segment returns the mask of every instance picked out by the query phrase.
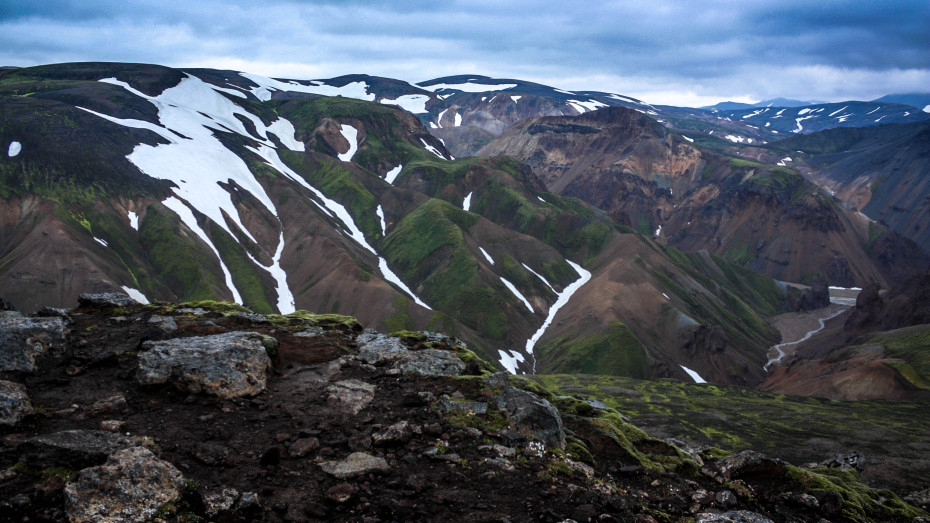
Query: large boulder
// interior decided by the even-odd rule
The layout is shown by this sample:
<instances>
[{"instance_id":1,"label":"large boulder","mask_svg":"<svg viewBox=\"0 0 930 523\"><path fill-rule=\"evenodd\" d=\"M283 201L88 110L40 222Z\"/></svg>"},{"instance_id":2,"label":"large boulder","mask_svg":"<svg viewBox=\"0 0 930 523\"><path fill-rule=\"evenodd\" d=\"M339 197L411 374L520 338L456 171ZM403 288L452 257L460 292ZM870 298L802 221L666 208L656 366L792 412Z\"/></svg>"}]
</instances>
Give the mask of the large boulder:
<instances>
[{"instance_id":1,"label":"large boulder","mask_svg":"<svg viewBox=\"0 0 930 523\"><path fill-rule=\"evenodd\" d=\"M151 519L160 507L179 498L184 482L183 476L173 465L156 457L145 447L133 447L115 452L104 465L87 468L81 471L74 480L66 484L64 489L66 512L71 523L98 522L143 522Z\"/></svg>"},{"instance_id":2,"label":"large boulder","mask_svg":"<svg viewBox=\"0 0 930 523\"><path fill-rule=\"evenodd\" d=\"M377 471L386 471L390 469L386 459L361 452L356 452L351 454L344 460L321 462L319 465L323 471L340 479L344 479L350 477Z\"/></svg>"},{"instance_id":3,"label":"large boulder","mask_svg":"<svg viewBox=\"0 0 930 523\"><path fill-rule=\"evenodd\" d=\"M139 366L136 380L143 385L169 384L179 389L191 392L200 392L226 399L259 394L265 390L271 363L267 350L276 344L275 339L253 332L232 332L211 336L183 338L161 341L145 341L141 347L146 351L139 355Z\"/></svg>"},{"instance_id":4,"label":"large boulder","mask_svg":"<svg viewBox=\"0 0 930 523\"><path fill-rule=\"evenodd\" d=\"M410 351L401 358L395 366L403 373L411 373L425 375L459 375L465 370L466 365L458 356L451 352L443 350L433 349L423 349L425 350Z\"/></svg>"},{"instance_id":5,"label":"large boulder","mask_svg":"<svg viewBox=\"0 0 930 523\"><path fill-rule=\"evenodd\" d=\"M124 307L137 306L141 304L140 302L123 293L113 292L111 293L105 293L93 294L87 293L79 295L78 300L79 305L85 307Z\"/></svg>"},{"instance_id":6,"label":"large boulder","mask_svg":"<svg viewBox=\"0 0 930 523\"><path fill-rule=\"evenodd\" d=\"M721 483L725 483L740 477L761 475L771 478L782 477L786 471L786 466L784 462L776 458L772 458L752 450L745 450L725 457L712 464L702 467L701 472Z\"/></svg>"},{"instance_id":7,"label":"large boulder","mask_svg":"<svg viewBox=\"0 0 930 523\"><path fill-rule=\"evenodd\" d=\"M59 467L78 469L103 464L111 453L137 445L129 438L122 435L100 430L70 430L40 435L29 439L19 445L17 449L21 461L38 468Z\"/></svg>"},{"instance_id":8,"label":"large boulder","mask_svg":"<svg viewBox=\"0 0 930 523\"><path fill-rule=\"evenodd\" d=\"M24 386L20 384L8 381L0 380L0 426L10 427L15 425L25 417L34 414L34 411Z\"/></svg>"},{"instance_id":9,"label":"large boulder","mask_svg":"<svg viewBox=\"0 0 930 523\"><path fill-rule=\"evenodd\" d=\"M0 313L0 372L34 372L36 368L36 357L48 353L53 350L62 348L65 342L66 328L64 320L59 317L36 318L23 316L16 313Z\"/></svg>"},{"instance_id":10,"label":"large boulder","mask_svg":"<svg viewBox=\"0 0 930 523\"><path fill-rule=\"evenodd\" d=\"M558 411L551 403L535 394L509 386L494 398L497 405L505 414L512 428L530 440L542 441L548 447L565 448L565 436L562 420Z\"/></svg>"},{"instance_id":11,"label":"large boulder","mask_svg":"<svg viewBox=\"0 0 930 523\"><path fill-rule=\"evenodd\" d=\"M354 415L359 413L363 409L374 399L374 394L376 389L375 385L370 384L360 380L353 380L338 381L327 387L326 391L328 398L328 404L334 408Z\"/></svg>"}]
</instances>

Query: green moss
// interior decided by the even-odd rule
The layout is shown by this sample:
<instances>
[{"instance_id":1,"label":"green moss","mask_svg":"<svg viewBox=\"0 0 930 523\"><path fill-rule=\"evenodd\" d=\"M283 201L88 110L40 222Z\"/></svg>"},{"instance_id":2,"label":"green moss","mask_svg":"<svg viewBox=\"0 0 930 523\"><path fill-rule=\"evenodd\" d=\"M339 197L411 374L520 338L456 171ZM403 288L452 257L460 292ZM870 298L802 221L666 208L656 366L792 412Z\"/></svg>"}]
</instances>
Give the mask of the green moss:
<instances>
[{"instance_id":1,"label":"green moss","mask_svg":"<svg viewBox=\"0 0 930 523\"><path fill-rule=\"evenodd\" d=\"M610 374L644 378L648 376L647 357L642 345L627 325L621 322L611 322L604 330L588 336L567 335L548 340L539 345L538 353L542 367L547 372L579 372L587 374Z\"/></svg>"},{"instance_id":2,"label":"green moss","mask_svg":"<svg viewBox=\"0 0 930 523\"><path fill-rule=\"evenodd\" d=\"M901 362L885 361L890 365L894 366L906 379L918 388L926 388L930 380L930 326L922 325L887 332L873 337L869 342L883 345L885 349L885 356L901 360Z\"/></svg>"},{"instance_id":3,"label":"green moss","mask_svg":"<svg viewBox=\"0 0 930 523\"><path fill-rule=\"evenodd\" d=\"M403 331L413 328L413 321L407 309L410 300L403 296L398 295L393 298L392 303L394 310L393 314L384 322L390 332Z\"/></svg>"},{"instance_id":4,"label":"green moss","mask_svg":"<svg viewBox=\"0 0 930 523\"><path fill-rule=\"evenodd\" d=\"M35 468L23 462L18 462L11 469L18 474L40 478L44 479L48 479L52 477L58 477L67 482L75 478L80 471L63 467L57 467Z\"/></svg>"},{"instance_id":5,"label":"green moss","mask_svg":"<svg viewBox=\"0 0 930 523\"><path fill-rule=\"evenodd\" d=\"M270 304L274 298L271 284L266 285L262 279L268 277L264 271L260 271L256 265L252 263L241 244L218 225L210 221L210 235L214 245L219 252L232 277L233 281L241 296L244 303L255 312L263 314L274 312L276 308Z\"/></svg>"},{"instance_id":6,"label":"green moss","mask_svg":"<svg viewBox=\"0 0 930 523\"><path fill-rule=\"evenodd\" d=\"M455 410L443 413L443 420L454 428L475 428L487 432L497 432L509 426L507 418L497 409L490 408L483 414L475 414L468 412Z\"/></svg>"},{"instance_id":7,"label":"green moss","mask_svg":"<svg viewBox=\"0 0 930 523\"><path fill-rule=\"evenodd\" d=\"M336 314L316 314L303 310L299 310L292 313L285 315L272 314L267 316L273 325L290 328L292 330L302 330L311 327L327 330L335 330L347 333L355 333L363 331L363 327L355 317Z\"/></svg>"},{"instance_id":8,"label":"green moss","mask_svg":"<svg viewBox=\"0 0 930 523\"><path fill-rule=\"evenodd\" d=\"M902 501L897 495L887 490L872 489L860 481L856 470L843 470L836 468L817 468L810 470L789 466L786 475L790 479L800 484L804 491L812 493L835 493L841 496L843 500L842 515L850 521L886 521L909 520L919 517L926 517L927 513Z\"/></svg>"}]
</instances>

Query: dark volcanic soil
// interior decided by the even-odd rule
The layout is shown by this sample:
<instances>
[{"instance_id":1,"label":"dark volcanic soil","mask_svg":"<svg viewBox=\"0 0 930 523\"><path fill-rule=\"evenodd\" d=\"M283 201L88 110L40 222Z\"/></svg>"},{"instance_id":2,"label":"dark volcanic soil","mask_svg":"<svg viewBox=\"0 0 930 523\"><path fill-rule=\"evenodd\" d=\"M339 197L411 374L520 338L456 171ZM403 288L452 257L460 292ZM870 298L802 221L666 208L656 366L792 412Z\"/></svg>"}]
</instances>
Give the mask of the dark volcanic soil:
<instances>
[{"instance_id":1,"label":"dark volcanic soil","mask_svg":"<svg viewBox=\"0 0 930 523\"><path fill-rule=\"evenodd\" d=\"M21 465L17 444L35 435L73 429L100 429L104 420L124 421L119 432L138 438L160 458L174 464L189 482L183 500L163 514L167 520L192 521L205 516L204 496L227 489L258 494L255 503L242 503L209 519L221 521L567 521L685 521L699 513L741 509L757 511L776 521L820 521L826 513L787 500L793 485L782 477L753 474L734 483L721 484L693 469L675 473L646 470L631 460L619 441L595 438L590 419L563 414L568 436L577 436L595 451L592 468L577 464L557 449L535 452L526 440L492 415L443 414L437 407L440 398L491 403L494 392L479 379L462 376L431 377L397 373L350 359L342 366L333 363L357 350L351 324L331 325L316 336L296 336L288 326L210 312L199 315L174 312L178 330L169 333L149 322L153 308L131 307L127 310L72 310L68 347L60 354L44 359L37 374L11 376L25 385L38 414L14 428L0 428L0 521L64 521L63 485L76 471L35 471ZM225 400L177 391L169 386L143 387L134 381L141 341L222 333L231 330L257 331L277 338L280 344L266 391L255 397ZM377 387L372 402L355 414L327 401L326 388L336 381L356 379ZM343 458L358 450L386 459L388 470L340 479L323 471L319 463ZM379 445L371 436L399 421L410 422L409 439ZM514 449L513 455L498 460L492 445ZM481 374L481 365L471 362L464 374ZM664 443L654 439L652 452L662 452ZM120 394L126 400L103 402ZM836 521L844 520L838 511L831 520ZM423 348L411 339L410 349Z\"/></svg>"}]
</instances>

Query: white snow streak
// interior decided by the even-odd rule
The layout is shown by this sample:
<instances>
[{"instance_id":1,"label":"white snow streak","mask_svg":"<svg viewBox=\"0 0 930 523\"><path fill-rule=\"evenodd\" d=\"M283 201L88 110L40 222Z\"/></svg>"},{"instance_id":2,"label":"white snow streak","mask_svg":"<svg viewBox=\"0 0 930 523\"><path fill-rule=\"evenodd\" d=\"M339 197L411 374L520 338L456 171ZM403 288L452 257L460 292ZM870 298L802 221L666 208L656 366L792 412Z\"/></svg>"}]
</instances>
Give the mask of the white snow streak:
<instances>
[{"instance_id":1,"label":"white snow streak","mask_svg":"<svg viewBox=\"0 0 930 523\"><path fill-rule=\"evenodd\" d=\"M930 113L930 105L926 105L922 110L923 112Z\"/></svg>"},{"instance_id":2,"label":"white snow streak","mask_svg":"<svg viewBox=\"0 0 930 523\"><path fill-rule=\"evenodd\" d=\"M108 243L104 240L96 237L93 237L94 240L105 247L108 247Z\"/></svg>"},{"instance_id":3,"label":"white snow streak","mask_svg":"<svg viewBox=\"0 0 930 523\"><path fill-rule=\"evenodd\" d=\"M876 123L881 121L881 120L887 116L888 115L884 115L875 120Z\"/></svg>"},{"instance_id":4,"label":"white snow streak","mask_svg":"<svg viewBox=\"0 0 930 523\"><path fill-rule=\"evenodd\" d=\"M128 211L128 217L130 224L131 227L137 231L139 230L138 216L135 212L131 211Z\"/></svg>"},{"instance_id":5,"label":"white snow streak","mask_svg":"<svg viewBox=\"0 0 930 523\"><path fill-rule=\"evenodd\" d=\"M457 127L461 126L462 122L462 118L461 114L457 113L454 116L454 126Z\"/></svg>"},{"instance_id":6,"label":"white snow streak","mask_svg":"<svg viewBox=\"0 0 930 523\"><path fill-rule=\"evenodd\" d=\"M587 111L592 111L596 110L601 107L607 107L607 105L602 102L592 99L587 100L589 101L583 101L572 99L565 102L572 106L579 114L583 114ZM651 114L657 114L656 112Z\"/></svg>"},{"instance_id":7,"label":"white snow streak","mask_svg":"<svg viewBox=\"0 0 930 523\"><path fill-rule=\"evenodd\" d=\"M410 113L419 114L427 113L426 104L430 99L429 96L421 94L413 94L411 95L402 95L395 99L383 99L379 102L383 104L394 105L399 106Z\"/></svg>"},{"instance_id":8,"label":"white snow streak","mask_svg":"<svg viewBox=\"0 0 930 523\"><path fill-rule=\"evenodd\" d=\"M693 143L694 141L695 140L686 136L682 135L683 138L688 141Z\"/></svg>"},{"instance_id":9,"label":"white snow streak","mask_svg":"<svg viewBox=\"0 0 930 523\"><path fill-rule=\"evenodd\" d=\"M382 206L379 204L376 210L376 214L379 218L382 232L382 236L386 236L386 225L385 218Z\"/></svg>"},{"instance_id":10,"label":"white snow streak","mask_svg":"<svg viewBox=\"0 0 930 523\"><path fill-rule=\"evenodd\" d=\"M20 142L16 141L12 141L9 146L8 151L8 156L13 157L17 156L22 150L22 146Z\"/></svg>"},{"instance_id":11,"label":"white snow streak","mask_svg":"<svg viewBox=\"0 0 930 523\"><path fill-rule=\"evenodd\" d=\"M436 122L438 128L442 128L442 126L441 121L444 115L448 110L448 108L443 110L437 115Z\"/></svg>"},{"instance_id":12,"label":"white snow streak","mask_svg":"<svg viewBox=\"0 0 930 523\"><path fill-rule=\"evenodd\" d=\"M552 290L553 293L558 294L552 286L547 280L547 279L540 274L535 271L524 263L521 263L523 267L536 276L548 287Z\"/></svg>"},{"instance_id":13,"label":"white snow streak","mask_svg":"<svg viewBox=\"0 0 930 523\"><path fill-rule=\"evenodd\" d=\"M131 298L139 303L146 305L150 303L146 296L140 291L136 289L126 286L121 286L125 293Z\"/></svg>"},{"instance_id":14,"label":"white snow streak","mask_svg":"<svg viewBox=\"0 0 930 523\"><path fill-rule=\"evenodd\" d=\"M695 383L707 383L697 372L684 366L679 364L680 367L693 379Z\"/></svg>"},{"instance_id":15,"label":"white snow streak","mask_svg":"<svg viewBox=\"0 0 930 523\"><path fill-rule=\"evenodd\" d=\"M339 96L370 101L375 101L375 95L368 92L368 85L364 82L353 82L341 87L325 85L320 82L311 82L315 85L305 85L292 81L286 82L248 73L240 73L240 75L250 80L259 86L250 90L252 94L262 101L270 100L272 95L271 91L299 92L329 96Z\"/></svg>"},{"instance_id":16,"label":"white snow streak","mask_svg":"<svg viewBox=\"0 0 930 523\"><path fill-rule=\"evenodd\" d=\"M537 196L538 200L544 203L549 203L541 197L539 196Z\"/></svg>"},{"instance_id":17,"label":"white snow streak","mask_svg":"<svg viewBox=\"0 0 930 523\"><path fill-rule=\"evenodd\" d=\"M463 201L463 210L468 211L470 210L471 200L473 193L474 192L470 192L466 196Z\"/></svg>"},{"instance_id":18,"label":"white snow streak","mask_svg":"<svg viewBox=\"0 0 930 523\"><path fill-rule=\"evenodd\" d=\"M832 117L837 114L841 112L847 108L849 106L844 106L844 107L838 110L833 112L828 115L830 117Z\"/></svg>"},{"instance_id":19,"label":"white snow streak","mask_svg":"<svg viewBox=\"0 0 930 523\"><path fill-rule=\"evenodd\" d=\"M777 164L779 166L786 166L787 162L789 162L793 161L791 157L787 157L786 155L786 157L780 160Z\"/></svg>"},{"instance_id":20,"label":"white snow streak","mask_svg":"<svg viewBox=\"0 0 930 523\"><path fill-rule=\"evenodd\" d=\"M472 93L497 91L506 90L517 86L517 84L491 84L469 83L463 83L459 84L438 84L427 86L418 85L424 89L433 92L440 90L455 90L463 92Z\"/></svg>"},{"instance_id":21,"label":"white snow streak","mask_svg":"<svg viewBox=\"0 0 930 523\"><path fill-rule=\"evenodd\" d=\"M657 228L654 234L655 237L659 237L661 233L662 227L661 223Z\"/></svg>"},{"instance_id":22,"label":"white snow streak","mask_svg":"<svg viewBox=\"0 0 930 523\"><path fill-rule=\"evenodd\" d=\"M816 115L810 115L812 116L801 117L796 119L797 128L791 132L797 133L800 133L803 129L801 122L804 120L816 117ZM803 113L798 113L801 114Z\"/></svg>"},{"instance_id":23,"label":"white snow streak","mask_svg":"<svg viewBox=\"0 0 930 523\"><path fill-rule=\"evenodd\" d=\"M276 288L278 299L277 305L278 309L281 314L289 314L296 311L295 299L287 283L287 275L280 264L281 258L285 244L283 230L280 233L278 246L272 260L271 265L265 268L271 275L276 282Z\"/></svg>"},{"instance_id":24,"label":"white snow streak","mask_svg":"<svg viewBox=\"0 0 930 523\"><path fill-rule=\"evenodd\" d=\"M401 164L387 172L385 175L385 181L389 184L393 184L397 177L400 173L402 169L403 165Z\"/></svg>"},{"instance_id":25,"label":"white snow streak","mask_svg":"<svg viewBox=\"0 0 930 523\"><path fill-rule=\"evenodd\" d=\"M358 144L357 140L358 132L353 126L345 124L341 124L340 129L342 136L346 139L349 144L349 151L337 155L339 159L346 162L350 161L358 149Z\"/></svg>"},{"instance_id":26,"label":"white snow streak","mask_svg":"<svg viewBox=\"0 0 930 523\"><path fill-rule=\"evenodd\" d=\"M580 276L579 279L563 289L562 293L559 293L556 301L550 308L546 319L543 324L526 343L525 350L526 354L533 354L533 350L537 342L547 330L560 308L566 305L574 293L590 280L591 273L569 260L566 260ZM535 358L533 372L535 373Z\"/></svg>"},{"instance_id":27,"label":"white snow streak","mask_svg":"<svg viewBox=\"0 0 930 523\"><path fill-rule=\"evenodd\" d=\"M880 107L882 106L877 106L876 108L871 111L865 114L868 115L872 114L882 108Z\"/></svg>"},{"instance_id":28,"label":"white snow streak","mask_svg":"<svg viewBox=\"0 0 930 523\"><path fill-rule=\"evenodd\" d=\"M385 259L379 256L379 268L385 279L401 288L404 292L413 298L416 303L427 309L432 310L429 306L420 300L389 267Z\"/></svg>"},{"instance_id":29,"label":"white snow streak","mask_svg":"<svg viewBox=\"0 0 930 523\"><path fill-rule=\"evenodd\" d=\"M429 144L421 137L420 140L426 150L432 153L438 157L445 160L447 159L433 146Z\"/></svg>"},{"instance_id":30,"label":"white snow streak","mask_svg":"<svg viewBox=\"0 0 930 523\"><path fill-rule=\"evenodd\" d=\"M201 238L217 257L219 264L224 275L226 285L233 295L233 301L242 304L242 298L234 284L229 269L227 268L218 251L209 238L197 223L197 221L191 210L182 202L174 197L170 197L161 203L176 213L185 225Z\"/></svg>"},{"instance_id":31,"label":"white snow streak","mask_svg":"<svg viewBox=\"0 0 930 523\"><path fill-rule=\"evenodd\" d=\"M741 136L728 135L724 138L734 143L742 143L745 139L745 138Z\"/></svg>"},{"instance_id":32,"label":"white snow streak","mask_svg":"<svg viewBox=\"0 0 930 523\"><path fill-rule=\"evenodd\" d=\"M555 88L552 90L565 94L572 95L576 95L576 93L569 91L556 88Z\"/></svg>"},{"instance_id":33,"label":"white snow streak","mask_svg":"<svg viewBox=\"0 0 930 523\"><path fill-rule=\"evenodd\" d=\"M518 95L515 95L510 97L514 103L517 103L520 98L521 100L522 96Z\"/></svg>"},{"instance_id":34,"label":"white snow streak","mask_svg":"<svg viewBox=\"0 0 930 523\"><path fill-rule=\"evenodd\" d=\"M493 259L483 248L479 246L479 249L484 256L491 265L494 265L495 263Z\"/></svg>"},{"instance_id":35,"label":"white snow streak","mask_svg":"<svg viewBox=\"0 0 930 523\"><path fill-rule=\"evenodd\" d=\"M531 305L524 295L510 282L503 277L499 277L506 287L517 297L521 300L531 313L535 313L535 312Z\"/></svg>"}]
</instances>

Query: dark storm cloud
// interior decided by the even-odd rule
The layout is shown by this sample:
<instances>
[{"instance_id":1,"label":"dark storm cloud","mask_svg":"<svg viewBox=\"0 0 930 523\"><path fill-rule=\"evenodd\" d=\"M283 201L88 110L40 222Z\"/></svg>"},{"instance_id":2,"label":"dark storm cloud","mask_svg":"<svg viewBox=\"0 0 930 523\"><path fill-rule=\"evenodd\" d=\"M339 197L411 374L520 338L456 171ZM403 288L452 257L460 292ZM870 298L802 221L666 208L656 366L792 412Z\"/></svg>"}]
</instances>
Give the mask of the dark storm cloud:
<instances>
[{"instance_id":1,"label":"dark storm cloud","mask_svg":"<svg viewBox=\"0 0 930 523\"><path fill-rule=\"evenodd\" d=\"M634 92L689 92L695 96L793 97L824 98L878 96L892 90L930 90L930 4L926 1L710 1L670 0L594 2L354 0L326 1L110 1L37 2L16 0L0 4L0 63L22 65L79 60L112 60L245 68L277 76L309 75L328 76L358 71L416 81L447 74L474 73L525 78L577 89L585 88Z\"/></svg>"}]
</instances>

